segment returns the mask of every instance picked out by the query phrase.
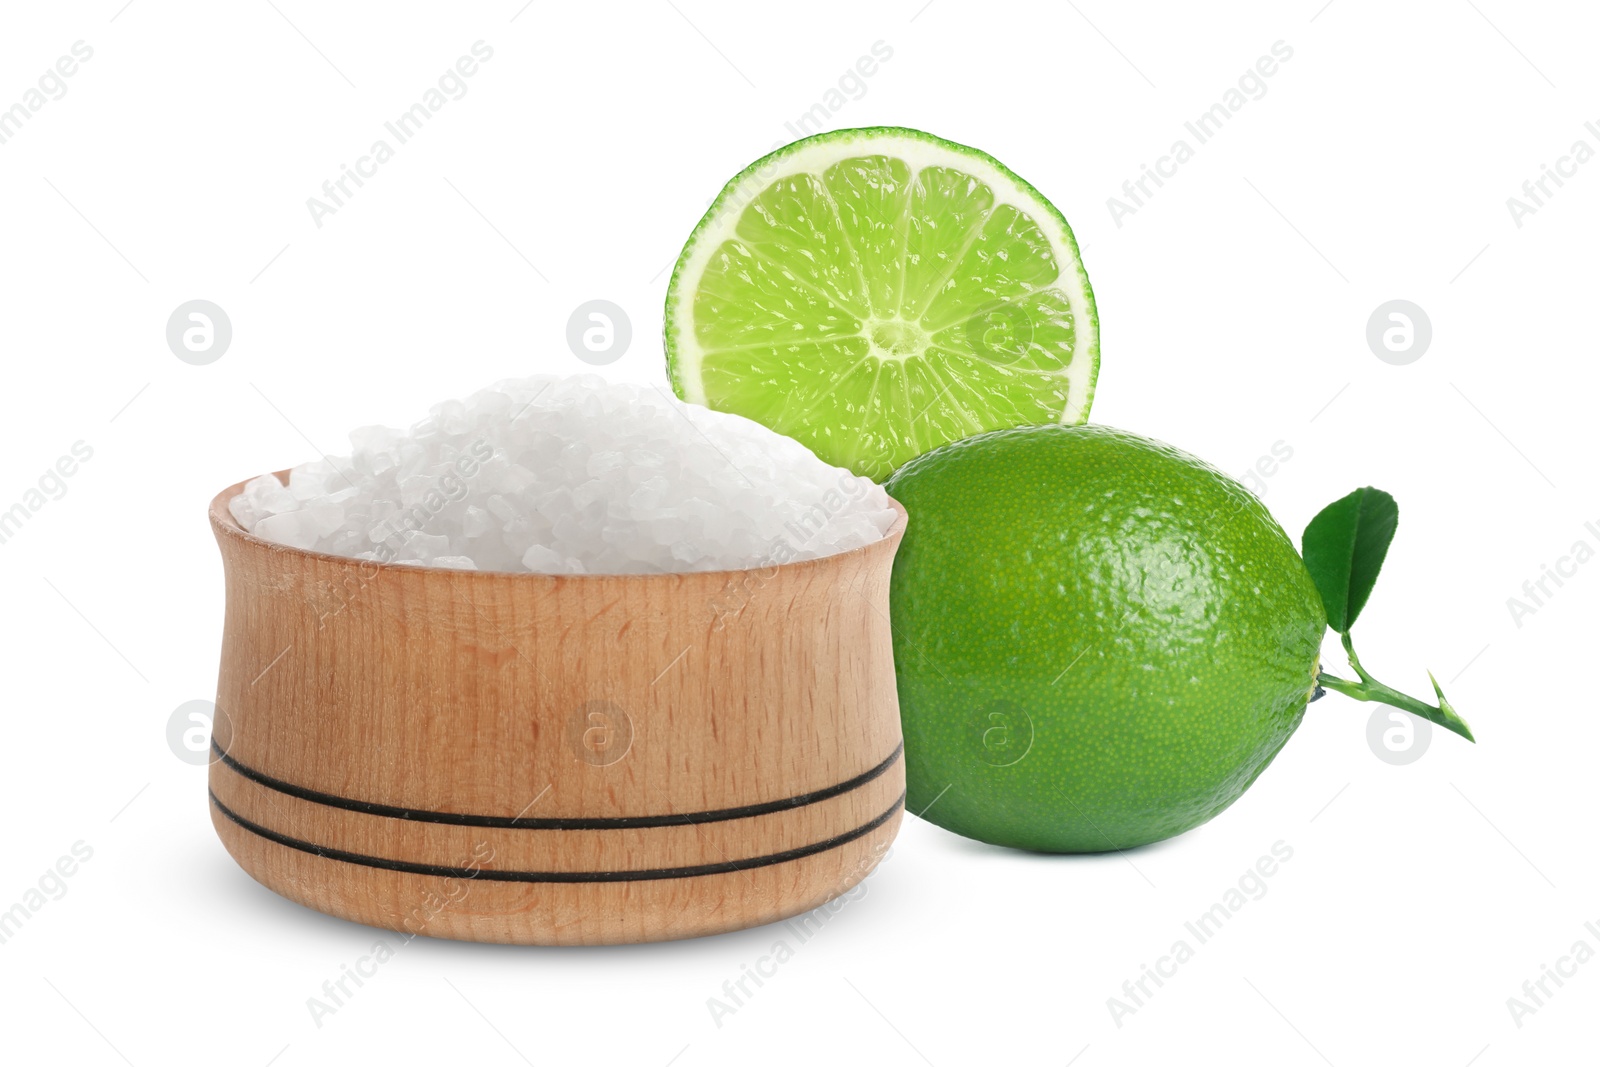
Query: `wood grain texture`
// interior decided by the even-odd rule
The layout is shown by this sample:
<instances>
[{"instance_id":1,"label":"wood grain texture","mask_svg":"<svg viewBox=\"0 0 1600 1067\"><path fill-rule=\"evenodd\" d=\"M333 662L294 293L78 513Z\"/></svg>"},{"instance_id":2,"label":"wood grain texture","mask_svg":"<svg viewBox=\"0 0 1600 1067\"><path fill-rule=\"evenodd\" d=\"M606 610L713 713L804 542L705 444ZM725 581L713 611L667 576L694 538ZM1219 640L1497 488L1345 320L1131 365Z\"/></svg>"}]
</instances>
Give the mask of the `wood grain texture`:
<instances>
[{"instance_id":1,"label":"wood grain texture","mask_svg":"<svg viewBox=\"0 0 1600 1067\"><path fill-rule=\"evenodd\" d=\"M596 944L689 937L761 924L808 911L856 885L884 854L899 825L905 785L888 613L889 570L906 522L903 509L885 540L837 556L746 571L659 575L546 575L463 572L378 564L285 548L245 534L225 507L242 483L215 497L209 514L224 560L227 598L214 739L221 753L210 769L213 823L229 852L258 882L307 906L371 925L441 937L532 944Z\"/></svg>"}]
</instances>

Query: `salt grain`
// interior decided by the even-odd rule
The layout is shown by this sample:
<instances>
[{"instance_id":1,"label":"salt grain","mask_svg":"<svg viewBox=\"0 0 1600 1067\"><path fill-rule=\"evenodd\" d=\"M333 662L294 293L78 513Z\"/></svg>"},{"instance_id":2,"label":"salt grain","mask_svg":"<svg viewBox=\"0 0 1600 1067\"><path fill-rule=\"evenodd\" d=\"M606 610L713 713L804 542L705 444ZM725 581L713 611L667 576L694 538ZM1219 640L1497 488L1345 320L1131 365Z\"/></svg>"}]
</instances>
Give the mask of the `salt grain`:
<instances>
[{"instance_id":1,"label":"salt grain","mask_svg":"<svg viewBox=\"0 0 1600 1067\"><path fill-rule=\"evenodd\" d=\"M264 539L297 548L378 561L468 570L562 573L637 573L741 569L826 556L866 545L884 536L895 517L883 489L869 480L825 464L801 444L750 420L678 402L659 390L584 377L507 380L463 400L441 403L409 431L367 426L351 432L352 455L303 464L291 471L288 487L269 474L251 480L227 506L241 526Z\"/></svg>"}]
</instances>

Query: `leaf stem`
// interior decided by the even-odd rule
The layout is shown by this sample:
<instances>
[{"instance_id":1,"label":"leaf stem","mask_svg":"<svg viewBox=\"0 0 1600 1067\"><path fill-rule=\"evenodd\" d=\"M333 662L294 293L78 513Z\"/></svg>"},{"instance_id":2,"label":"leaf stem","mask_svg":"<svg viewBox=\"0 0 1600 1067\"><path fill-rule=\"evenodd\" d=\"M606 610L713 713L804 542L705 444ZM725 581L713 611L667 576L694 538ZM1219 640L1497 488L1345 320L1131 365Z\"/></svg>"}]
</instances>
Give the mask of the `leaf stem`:
<instances>
[{"instance_id":1,"label":"leaf stem","mask_svg":"<svg viewBox=\"0 0 1600 1067\"><path fill-rule=\"evenodd\" d=\"M1470 729L1444 696L1436 680L1429 674L1439 705L1434 707L1396 690L1373 678L1362 666L1352 644L1350 634L1346 632L1339 635L1350 665L1357 675L1360 681L1351 681L1319 671L1318 682L1321 686L1360 701L1376 701L1396 707L1448 729L1470 741L1476 742Z\"/></svg>"}]
</instances>

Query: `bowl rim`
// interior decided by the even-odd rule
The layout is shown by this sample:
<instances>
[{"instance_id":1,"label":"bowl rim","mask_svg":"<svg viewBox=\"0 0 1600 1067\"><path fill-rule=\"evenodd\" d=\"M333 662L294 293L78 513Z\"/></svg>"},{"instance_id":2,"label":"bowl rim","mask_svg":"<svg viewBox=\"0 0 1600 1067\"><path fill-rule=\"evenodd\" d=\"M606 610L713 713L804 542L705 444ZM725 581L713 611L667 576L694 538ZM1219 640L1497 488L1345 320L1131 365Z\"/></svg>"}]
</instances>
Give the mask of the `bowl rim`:
<instances>
[{"instance_id":1,"label":"bowl rim","mask_svg":"<svg viewBox=\"0 0 1600 1067\"><path fill-rule=\"evenodd\" d=\"M774 571L785 572L837 564L851 558L882 550L888 544L893 553L908 526L909 517L905 507L890 495L886 497L896 517L887 531L878 539L852 549L810 559L758 564L750 567L716 570L645 572L605 572L566 574L528 571L468 570L409 563L369 560L288 546L262 538L244 529L228 510L228 504L256 474L224 489L213 497L208 508L208 516L217 538L229 537L254 548L363 569L376 568L384 572L445 575L473 580L484 579L549 581L641 580L672 581L722 578L728 582L738 577ZM286 485L290 467L271 473Z\"/></svg>"}]
</instances>

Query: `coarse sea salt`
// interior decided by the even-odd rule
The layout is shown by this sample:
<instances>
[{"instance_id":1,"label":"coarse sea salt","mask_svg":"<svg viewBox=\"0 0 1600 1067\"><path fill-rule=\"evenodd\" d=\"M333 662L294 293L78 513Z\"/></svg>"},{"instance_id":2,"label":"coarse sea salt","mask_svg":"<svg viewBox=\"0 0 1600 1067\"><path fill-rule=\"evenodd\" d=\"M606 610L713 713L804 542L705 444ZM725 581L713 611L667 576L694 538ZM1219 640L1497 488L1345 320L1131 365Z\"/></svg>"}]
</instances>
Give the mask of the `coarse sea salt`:
<instances>
[{"instance_id":1,"label":"coarse sea salt","mask_svg":"<svg viewBox=\"0 0 1600 1067\"><path fill-rule=\"evenodd\" d=\"M832 555L874 542L885 535L896 517L881 486L821 461L805 446L749 419L680 402L657 388L610 382L590 375L572 378L540 377L502 381L463 400L442 402L407 432L374 425L350 433L352 454L304 464L291 470L287 486L271 473L254 478L228 503L231 514L249 533L285 546L381 562L469 570L559 573L646 573L744 569Z\"/></svg>"}]
</instances>

